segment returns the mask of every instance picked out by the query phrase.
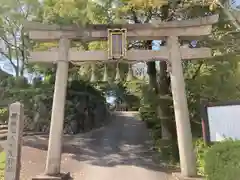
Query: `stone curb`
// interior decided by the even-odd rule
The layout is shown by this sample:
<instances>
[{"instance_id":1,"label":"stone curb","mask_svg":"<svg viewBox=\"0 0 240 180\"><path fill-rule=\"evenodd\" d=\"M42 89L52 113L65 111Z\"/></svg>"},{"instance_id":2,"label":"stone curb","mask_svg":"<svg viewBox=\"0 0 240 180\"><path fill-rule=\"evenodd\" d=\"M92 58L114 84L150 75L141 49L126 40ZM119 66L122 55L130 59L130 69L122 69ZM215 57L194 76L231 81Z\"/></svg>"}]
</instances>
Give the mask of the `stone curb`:
<instances>
[{"instance_id":1,"label":"stone curb","mask_svg":"<svg viewBox=\"0 0 240 180\"><path fill-rule=\"evenodd\" d=\"M175 180L206 180L204 178L200 176L192 177L185 177L182 175L180 174L182 173L172 173L172 177L173 176Z\"/></svg>"}]
</instances>

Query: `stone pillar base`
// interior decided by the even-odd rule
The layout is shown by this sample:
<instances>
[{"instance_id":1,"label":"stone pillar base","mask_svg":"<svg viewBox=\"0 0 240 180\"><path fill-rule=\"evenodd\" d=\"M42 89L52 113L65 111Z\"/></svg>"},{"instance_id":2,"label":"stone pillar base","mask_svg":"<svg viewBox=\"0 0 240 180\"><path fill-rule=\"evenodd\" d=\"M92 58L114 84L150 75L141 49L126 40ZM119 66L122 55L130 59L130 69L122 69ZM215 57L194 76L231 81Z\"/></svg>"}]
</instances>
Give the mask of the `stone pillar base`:
<instances>
[{"instance_id":1,"label":"stone pillar base","mask_svg":"<svg viewBox=\"0 0 240 180\"><path fill-rule=\"evenodd\" d=\"M180 173L172 173L172 177L173 175L174 179L179 180L205 180L204 177L199 176L191 177L185 177Z\"/></svg>"},{"instance_id":2,"label":"stone pillar base","mask_svg":"<svg viewBox=\"0 0 240 180\"><path fill-rule=\"evenodd\" d=\"M32 180L72 180L71 175L70 177L70 173L66 173L68 174L61 174L58 176L53 176L43 175L39 175L35 177L32 178Z\"/></svg>"}]
</instances>

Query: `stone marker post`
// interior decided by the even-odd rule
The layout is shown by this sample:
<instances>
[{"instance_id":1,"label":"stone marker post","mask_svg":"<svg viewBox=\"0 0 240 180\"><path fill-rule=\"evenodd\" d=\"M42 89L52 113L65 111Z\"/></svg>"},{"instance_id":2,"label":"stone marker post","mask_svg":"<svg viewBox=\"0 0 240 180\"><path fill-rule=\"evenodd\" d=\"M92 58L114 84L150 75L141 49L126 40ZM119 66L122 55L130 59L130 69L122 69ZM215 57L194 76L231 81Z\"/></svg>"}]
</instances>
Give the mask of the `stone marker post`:
<instances>
[{"instance_id":1,"label":"stone marker post","mask_svg":"<svg viewBox=\"0 0 240 180\"><path fill-rule=\"evenodd\" d=\"M16 103L11 104L9 108L9 116L8 129L8 133L6 151L6 157L5 176L5 180L20 180L21 159L21 153L22 141L24 122L24 110L23 106L20 102L16 102Z\"/></svg>"}]
</instances>

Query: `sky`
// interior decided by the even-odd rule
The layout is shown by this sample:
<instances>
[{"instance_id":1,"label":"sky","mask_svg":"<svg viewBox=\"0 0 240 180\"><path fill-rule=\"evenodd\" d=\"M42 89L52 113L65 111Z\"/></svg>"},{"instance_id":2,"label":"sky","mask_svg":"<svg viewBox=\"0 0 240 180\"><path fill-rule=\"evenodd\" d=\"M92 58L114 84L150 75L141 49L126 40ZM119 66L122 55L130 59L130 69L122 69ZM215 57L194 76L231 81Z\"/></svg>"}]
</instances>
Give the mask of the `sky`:
<instances>
[{"instance_id":1,"label":"sky","mask_svg":"<svg viewBox=\"0 0 240 180\"><path fill-rule=\"evenodd\" d=\"M233 5L234 7L238 7L240 10L240 0L231 0L229 1L234 2Z\"/></svg>"},{"instance_id":2,"label":"sky","mask_svg":"<svg viewBox=\"0 0 240 180\"><path fill-rule=\"evenodd\" d=\"M9 60L0 55L0 69L5 72L14 76L15 76L15 71L12 65ZM30 83L35 76L36 78L36 75L32 73L28 73L26 69L24 72L24 77L26 77L27 78ZM13 63L16 64L17 64L17 62L13 60Z\"/></svg>"}]
</instances>

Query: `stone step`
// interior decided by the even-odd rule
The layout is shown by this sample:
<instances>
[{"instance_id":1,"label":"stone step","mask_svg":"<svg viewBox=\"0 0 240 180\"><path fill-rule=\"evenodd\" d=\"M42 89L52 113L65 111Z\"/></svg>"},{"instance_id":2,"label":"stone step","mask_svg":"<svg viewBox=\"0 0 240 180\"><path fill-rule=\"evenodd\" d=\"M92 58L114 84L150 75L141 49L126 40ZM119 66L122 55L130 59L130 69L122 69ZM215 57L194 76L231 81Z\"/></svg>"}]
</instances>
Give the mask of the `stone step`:
<instances>
[{"instance_id":1,"label":"stone step","mask_svg":"<svg viewBox=\"0 0 240 180\"><path fill-rule=\"evenodd\" d=\"M7 134L8 133L8 129L2 129L1 131L0 129L0 134Z\"/></svg>"},{"instance_id":2,"label":"stone step","mask_svg":"<svg viewBox=\"0 0 240 180\"><path fill-rule=\"evenodd\" d=\"M0 126L0 130L7 129L8 129L8 125L6 124L1 124Z\"/></svg>"},{"instance_id":3,"label":"stone step","mask_svg":"<svg viewBox=\"0 0 240 180\"><path fill-rule=\"evenodd\" d=\"M0 140L3 141L1 140L6 140L7 139L8 131L8 125L6 124L0 124Z\"/></svg>"},{"instance_id":4,"label":"stone step","mask_svg":"<svg viewBox=\"0 0 240 180\"><path fill-rule=\"evenodd\" d=\"M42 135L46 135L46 133L44 132L23 132L23 136L27 136ZM8 134L6 130L4 134L3 130L0 130L0 141L7 140L7 136Z\"/></svg>"},{"instance_id":5,"label":"stone step","mask_svg":"<svg viewBox=\"0 0 240 180\"><path fill-rule=\"evenodd\" d=\"M0 134L0 141L5 140L7 140L7 133L5 134Z\"/></svg>"}]
</instances>

